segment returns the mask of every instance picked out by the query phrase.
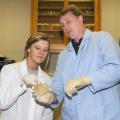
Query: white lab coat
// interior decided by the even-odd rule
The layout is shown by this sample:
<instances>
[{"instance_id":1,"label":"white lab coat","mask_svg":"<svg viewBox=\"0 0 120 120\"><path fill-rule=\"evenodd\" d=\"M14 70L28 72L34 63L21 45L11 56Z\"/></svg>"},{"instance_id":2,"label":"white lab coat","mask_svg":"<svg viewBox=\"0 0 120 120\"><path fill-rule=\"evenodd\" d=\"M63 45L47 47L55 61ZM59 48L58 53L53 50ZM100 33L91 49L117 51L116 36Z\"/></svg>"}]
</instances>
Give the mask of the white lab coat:
<instances>
[{"instance_id":1,"label":"white lab coat","mask_svg":"<svg viewBox=\"0 0 120 120\"><path fill-rule=\"evenodd\" d=\"M32 95L32 91L29 87L28 90L24 84L22 87L21 82L22 75L23 76L28 74L27 69L26 60L23 61L18 63L12 64L7 65L2 68L0 75L0 109L2 109L3 110L0 115L0 120L52 120L53 118L53 113L51 109L43 106L36 102ZM44 83L47 83L50 87L51 81L51 80L49 76L44 72L42 71L40 67L39 66L38 80L40 80Z\"/></svg>"}]
</instances>

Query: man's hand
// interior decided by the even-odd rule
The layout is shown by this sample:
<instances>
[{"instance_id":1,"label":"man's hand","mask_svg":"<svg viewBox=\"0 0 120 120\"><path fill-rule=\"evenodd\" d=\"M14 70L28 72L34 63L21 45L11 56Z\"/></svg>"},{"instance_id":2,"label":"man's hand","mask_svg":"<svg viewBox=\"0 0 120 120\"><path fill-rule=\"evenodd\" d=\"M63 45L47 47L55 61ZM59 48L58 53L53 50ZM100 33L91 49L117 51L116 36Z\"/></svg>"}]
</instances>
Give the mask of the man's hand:
<instances>
[{"instance_id":1,"label":"man's hand","mask_svg":"<svg viewBox=\"0 0 120 120\"><path fill-rule=\"evenodd\" d=\"M37 79L35 75L29 74L31 75L27 75L22 78L23 84L24 82L26 86L31 88L31 87L37 83Z\"/></svg>"},{"instance_id":2,"label":"man's hand","mask_svg":"<svg viewBox=\"0 0 120 120\"><path fill-rule=\"evenodd\" d=\"M66 87L65 86L65 91L68 96L72 97L73 93L74 94L80 89L90 84L90 81L88 77L80 77L82 78L73 79L68 81Z\"/></svg>"}]
</instances>

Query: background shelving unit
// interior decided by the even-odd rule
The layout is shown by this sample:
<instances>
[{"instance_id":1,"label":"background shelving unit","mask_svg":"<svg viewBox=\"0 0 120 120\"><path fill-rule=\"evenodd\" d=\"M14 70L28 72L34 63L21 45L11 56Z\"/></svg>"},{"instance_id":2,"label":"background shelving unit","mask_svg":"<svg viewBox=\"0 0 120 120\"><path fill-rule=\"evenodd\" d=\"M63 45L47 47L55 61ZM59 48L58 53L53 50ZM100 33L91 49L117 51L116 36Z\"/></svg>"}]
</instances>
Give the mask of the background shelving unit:
<instances>
[{"instance_id":1,"label":"background shelving unit","mask_svg":"<svg viewBox=\"0 0 120 120\"><path fill-rule=\"evenodd\" d=\"M96 31L100 30L100 0L31 0L31 33L41 32L45 32L49 34L53 37L51 41L51 51L54 52L58 52L62 49L63 49L66 44L67 44L69 40L68 39L63 32L61 27L59 23L59 14L62 8L65 7L70 4L74 4L79 7L81 8L84 18L85 26L90 29L94 31Z\"/></svg>"}]
</instances>

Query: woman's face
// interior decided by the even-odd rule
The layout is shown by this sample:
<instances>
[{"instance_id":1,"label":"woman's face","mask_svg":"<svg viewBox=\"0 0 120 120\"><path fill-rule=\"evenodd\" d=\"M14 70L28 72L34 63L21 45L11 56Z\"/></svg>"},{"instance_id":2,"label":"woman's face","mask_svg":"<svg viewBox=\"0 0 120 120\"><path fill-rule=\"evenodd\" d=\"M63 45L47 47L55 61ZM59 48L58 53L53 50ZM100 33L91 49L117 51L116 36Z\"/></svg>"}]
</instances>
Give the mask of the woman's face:
<instances>
[{"instance_id":1,"label":"woman's face","mask_svg":"<svg viewBox=\"0 0 120 120\"><path fill-rule=\"evenodd\" d=\"M36 65L34 66L39 66L40 64L44 62L48 54L49 46L49 45L48 41L41 40L39 41L38 41L32 44L30 48L27 50L28 54L28 55L27 59L29 63L27 63L33 66Z\"/></svg>"}]
</instances>

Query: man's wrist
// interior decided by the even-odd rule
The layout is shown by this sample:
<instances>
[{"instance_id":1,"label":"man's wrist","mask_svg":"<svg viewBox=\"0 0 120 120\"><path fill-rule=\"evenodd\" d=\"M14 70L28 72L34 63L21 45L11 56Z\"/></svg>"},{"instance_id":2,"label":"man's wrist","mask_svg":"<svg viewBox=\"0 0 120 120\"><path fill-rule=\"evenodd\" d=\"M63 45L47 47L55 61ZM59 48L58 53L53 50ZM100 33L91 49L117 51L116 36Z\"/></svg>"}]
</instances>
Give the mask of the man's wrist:
<instances>
[{"instance_id":1,"label":"man's wrist","mask_svg":"<svg viewBox=\"0 0 120 120\"><path fill-rule=\"evenodd\" d=\"M88 77L84 77L84 80L86 84L87 85L91 84L91 82L89 78Z\"/></svg>"},{"instance_id":2,"label":"man's wrist","mask_svg":"<svg viewBox=\"0 0 120 120\"><path fill-rule=\"evenodd\" d=\"M51 92L51 98L49 104L51 104L57 102L57 95Z\"/></svg>"}]
</instances>

